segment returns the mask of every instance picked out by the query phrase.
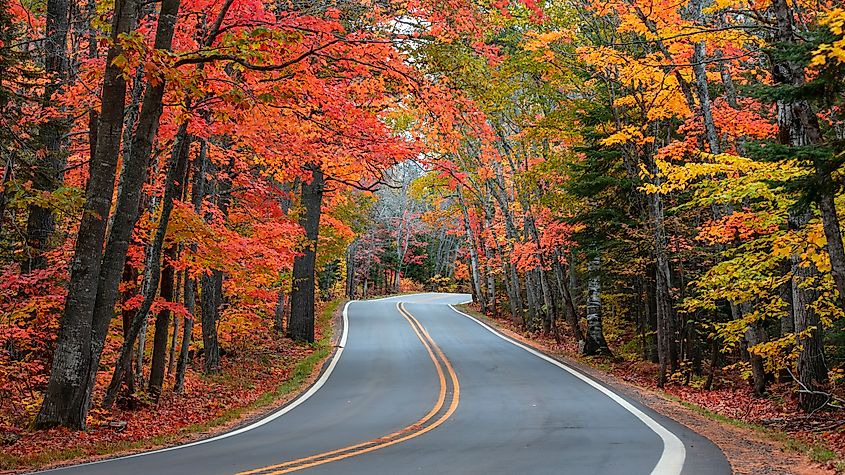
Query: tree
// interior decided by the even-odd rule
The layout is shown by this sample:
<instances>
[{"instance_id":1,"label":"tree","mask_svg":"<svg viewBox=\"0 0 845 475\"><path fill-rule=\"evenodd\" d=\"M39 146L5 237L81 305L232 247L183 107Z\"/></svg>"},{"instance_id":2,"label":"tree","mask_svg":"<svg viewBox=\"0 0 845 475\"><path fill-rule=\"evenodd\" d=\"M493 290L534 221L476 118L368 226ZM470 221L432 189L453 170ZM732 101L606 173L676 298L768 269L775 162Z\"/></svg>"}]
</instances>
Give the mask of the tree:
<instances>
[{"instance_id":1,"label":"tree","mask_svg":"<svg viewBox=\"0 0 845 475\"><path fill-rule=\"evenodd\" d=\"M122 41L134 27L136 7L132 0L116 0L111 33L112 44L107 55L101 98L101 110L99 116L96 148L92 150L88 183L82 221L77 239L65 307L53 360L50 381L35 425L40 428L62 425L78 429L85 429L93 386L93 377L96 373L100 349L95 342L100 340L93 318L106 227L111 205L122 130L125 101L126 83L118 59L124 52Z\"/></svg>"}]
</instances>

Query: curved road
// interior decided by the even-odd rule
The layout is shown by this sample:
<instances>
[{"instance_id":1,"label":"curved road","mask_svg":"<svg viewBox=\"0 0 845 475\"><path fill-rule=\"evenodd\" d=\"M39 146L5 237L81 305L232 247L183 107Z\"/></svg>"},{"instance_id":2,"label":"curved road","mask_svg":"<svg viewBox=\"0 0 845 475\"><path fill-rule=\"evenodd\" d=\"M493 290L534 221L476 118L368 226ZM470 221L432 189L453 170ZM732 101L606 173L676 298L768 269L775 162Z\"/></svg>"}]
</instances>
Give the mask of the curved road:
<instances>
[{"instance_id":1,"label":"curved road","mask_svg":"<svg viewBox=\"0 0 845 475\"><path fill-rule=\"evenodd\" d=\"M294 472L306 474L627 474L729 474L731 468L720 450L703 437L545 356L510 340L449 306L469 300L465 294L417 294L379 300L350 302L345 311L346 324L340 348L317 383L301 397L275 413L247 427L197 443L115 459L51 470L61 474L208 474L275 475Z\"/></svg>"}]
</instances>

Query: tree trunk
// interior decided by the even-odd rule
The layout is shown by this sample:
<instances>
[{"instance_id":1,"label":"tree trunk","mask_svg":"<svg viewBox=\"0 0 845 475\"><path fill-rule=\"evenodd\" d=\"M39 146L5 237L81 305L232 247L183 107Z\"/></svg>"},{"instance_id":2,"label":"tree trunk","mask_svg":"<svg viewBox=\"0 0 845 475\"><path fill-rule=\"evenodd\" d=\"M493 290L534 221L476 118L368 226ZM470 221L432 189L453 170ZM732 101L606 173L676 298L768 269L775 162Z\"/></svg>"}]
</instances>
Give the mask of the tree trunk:
<instances>
[{"instance_id":1,"label":"tree trunk","mask_svg":"<svg viewBox=\"0 0 845 475\"><path fill-rule=\"evenodd\" d=\"M96 153L91 158L88 187L71 267L64 313L60 325L48 386L35 425L38 429L60 425L76 429L84 429L90 404L90 396L94 382L90 374L96 374L98 361L93 361L91 335L93 323L92 319L97 291L105 232L112 200L124 113L126 86L122 70L114 64L114 59L123 52L116 38L134 28L136 8L135 0L116 0L112 28L112 43L107 56L101 100L101 111L98 124Z\"/></svg>"},{"instance_id":2,"label":"tree trunk","mask_svg":"<svg viewBox=\"0 0 845 475\"><path fill-rule=\"evenodd\" d=\"M827 396L823 392L828 382L823 343L823 328L811 305L817 297L815 290L810 286L817 273L812 263L804 263L799 255L795 255L791 258L793 279L792 303L795 331L799 339L798 381L803 387L799 389L799 405L806 410L814 410L827 402ZM815 179L814 189L821 214L831 266L831 273L839 295L840 306L845 306L845 256L839 223L834 201L836 191L829 167L825 160L816 159L814 163ZM778 101L779 142L786 145L798 146L821 145L824 141L817 116L808 101L800 97ZM771 7L775 17L775 41L780 44L795 44L799 43L794 30L794 13L787 0L773 0ZM799 88L805 85L805 70L802 64L791 61L790 55L775 55L776 60L772 66L772 76L776 84ZM810 217L810 211L803 211L799 214L790 214L790 225L795 231L807 225Z\"/></svg>"},{"instance_id":3,"label":"tree trunk","mask_svg":"<svg viewBox=\"0 0 845 475\"><path fill-rule=\"evenodd\" d=\"M104 406L109 407L114 401L116 395L123 381L125 373L124 367L131 355L131 348L141 330L154 299L161 277L161 259L167 227L176 197L181 195L179 191L180 183L184 178L187 165L187 149L184 143L176 140L173 145L172 153L165 168L167 170L161 207L161 214L157 224L148 262L149 267L144 271L144 286L145 292L144 299L132 323L128 339L124 341L118 361L104 399ZM187 140L186 132L187 123L183 123L177 132L177 139ZM165 327L165 346L167 324ZM177 2L178 7L178 0L167 0Z\"/></svg>"},{"instance_id":4,"label":"tree trunk","mask_svg":"<svg viewBox=\"0 0 845 475\"><path fill-rule=\"evenodd\" d=\"M821 408L830 400L827 394L828 388L828 370L825 359L824 348L824 332L819 318L812 306L818 297L818 292L811 287L806 286L814 279L818 277L818 272L811 263L803 263L800 256L794 255L792 259L792 286L794 325L799 353L798 360L798 381L800 385L798 396L800 409L810 412Z\"/></svg>"},{"instance_id":5,"label":"tree trunk","mask_svg":"<svg viewBox=\"0 0 845 475\"><path fill-rule=\"evenodd\" d=\"M839 305L845 309L845 247L842 239L841 228L835 206L837 187L831 174L838 165L835 161L832 165L821 159L815 159L814 164L814 192L821 214L831 267L831 273L839 295ZM790 120L788 124L782 124L780 136L782 143L796 145L822 145L824 140L817 115L808 101L804 99L796 99L783 105L791 110L786 115ZM805 72L803 66L786 58L773 65L773 77L777 83L800 87L805 86ZM796 43L793 22L793 12L786 0L774 0L772 5L776 12L777 24L777 40L783 43Z\"/></svg>"},{"instance_id":6,"label":"tree trunk","mask_svg":"<svg viewBox=\"0 0 845 475\"><path fill-rule=\"evenodd\" d=\"M519 293L518 284L511 279L510 270L509 256L505 254L505 249L500 245L495 234L495 228L491 226L490 230L493 235L492 239L496 246L495 252L499 253L502 270L502 278L505 284L506 291L508 295L508 301L511 317L511 321L518 324L523 324L521 313L518 303Z\"/></svg>"},{"instance_id":7,"label":"tree trunk","mask_svg":"<svg viewBox=\"0 0 845 475\"><path fill-rule=\"evenodd\" d=\"M534 279L538 284L535 298L538 308L538 312L542 320L543 330L547 333L551 332L554 324L554 303L552 299L549 285L544 271L547 267L546 260L539 234L535 222L534 216L527 210L524 219L524 233L525 237L533 242L537 249L536 256L539 266L533 270L534 275ZM526 198L522 204L524 209L529 210L531 205Z\"/></svg>"},{"instance_id":8,"label":"tree trunk","mask_svg":"<svg viewBox=\"0 0 845 475\"><path fill-rule=\"evenodd\" d=\"M134 374L131 376L125 376L125 381L127 384L130 379L134 379L137 384L141 387L146 387L146 378L144 373L146 352L146 339L148 331L148 322L145 318L142 322L137 339L134 362L130 354L130 362L127 363ZM141 294L144 295L149 291L143 288Z\"/></svg>"},{"instance_id":9,"label":"tree trunk","mask_svg":"<svg viewBox=\"0 0 845 475\"><path fill-rule=\"evenodd\" d=\"M525 326L525 313L519 276L515 264L509 260L506 265L507 265L509 277L512 283L514 298L514 306L517 312L517 316L516 318L521 325Z\"/></svg>"},{"instance_id":10,"label":"tree trunk","mask_svg":"<svg viewBox=\"0 0 845 475\"><path fill-rule=\"evenodd\" d=\"M503 216L505 223L506 236L510 241L508 255L512 255L513 243L519 240L517 229L515 225L509 201L503 185L504 179L501 171L501 167L496 167L496 181L492 180L488 182L491 194L499 205L499 209ZM525 318L525 311L522 296L520 281L515 264L503 254L503 264L506 268L505 273L505 279L510 279L514 302L512 308L518 313L513 317L524 327L526 323Z\"/></svg>"},{"instance_id":11,"label":"tree trunk","mask_svg":"<svg viewBox=\"0 0 845 475\"><path fill-rule=\"evenodd\" d=\"M276 305L274 313L274 331L283 335L284 331L285 311L287 299L285 291L279 291L278 293Z\"/></svg>"},{"instance_id":12,"label":"tree trunk","mask_svg":"<svg viewBox=\"0 0 845 475\"><path fill-rule=\"evenodd\" d=\"M94 361L99 361L117 295L120 268L124 265L130 239L139 215L139 208L143 185L146 180L152 149L157 133L163 109L163 97L165 85L165 79L161 77L157 84L148 86L145 92L130 150L129 156L125 157L120 178L120 190L103 259L100 278L98 283L97 302L94 313L93 347ZM170 51L177 18L180 0L163 0L160 9L154 45L157 50ZM187 142L186 137L187 123L179 127L173 147L184 147ZM174 150L174 154L178 157L182 150ZM179 161L170 165L178 168ZM156 288L146 289L155 294ZM96 371L88 376L94 379ZM143 358L143 352L139 350L139 357ZM182 176L178 176L178 180L182 182ZM168 204L162 203L164 209ZM174 183L166 183L166 187Z\"/></svg>"},{"instance_id":13,"label":"tree trunk","mask_svg":"<svg viewBox=\"0 0 845 475\"><path fill-rule=\"evenodd\" d=\"M761 397L765 395L766 385L766 376L763 361L761 356L749 351L749 361L751 366L753 391L756 396ZM766 339L764 330L758 321L747 328L745 334L745 338L749 348L764 342Z\"/></svg>"},{"instance_id":14,"label":"tree trunk","mask_svg":"<svg viewBox=\"0 0 845 475\"><path fill-rule=\"evenodd\" d=\"M216 283L218 276L222 278L220 271L215 270L208 274L204 274L201 279L201 311L202 315L201 326L203 341L204 371L207 374L215 374L219 372L220 368L220 350L217 331L217 323L219 319L219 302L223 300L217 294L217 287Z\"/></svg>"},{"instance_id":15,"label":"tree trunk","mask_svg":"<svg viewBox=\"0 0 845 475\"><path fill-rule=\"evenodd\" d=\"M827 242L827 250L829 255L831 267L831 273L839 295L840 307L845 308L845 255L839 221L835 205L835 188L829 173L817 170L817 180L821 181L822 185L819 189L818 203L821 214L823 226Z\"/></svg>"},{"instance_id":16,"label":"tree trunk","mask_svg":"<svg viewBox=\"0 0 845 475\"><path fill-rule=\"evenodd\" d=\"M603 331L601 301L600 270L600 257L597 255L588 262L588 273L589 275L587 285L588 289L587 296L587 336L584 344L581 353L585 355L594 355L599 354L610 355L611 353L606 342Z\"/></svg>"},{"instance_id":17,"label":"tree trunk","mask_svg":"<svg viewBox=\"0 0 845 475\"><path fill-rule=\"evenodd\" d=\"M710 339L710 359L709 370L707 378L704 385L704 389L708 391L712 389L716 371L718 366L719 342L717 338L713 335Z\"/></svg>"},{"instance_id":18,"label":"tree trunk","mask_svg":"<svg viewBox=\"0 0 845 475\"><path fill-rule=\"evenodd\" d=\"M346 298L354 300L357 287L356 275L355 258L357 248L360 242L356 239L347 247L346 254L346 271L345 290Z\"/></svg>"},{"instance_id":19,"label":"tree trunk","mask_svg":"<svg viewBox=\"0 0 845 475\"><path fill-rule=\"evenodd\" d=\"M196 297L196 280L189 275L186 270L185 274L184 297L185 307L191 318L186 317L183 324L182 337L175 376L174 393L178 394L184 392L184 386L185 374L189 357L190 347L192 336L194 318L196 307L195 301Z\"/></svg>"},{"instance_id":20,"label":"tree trunk","mask_svg":"<svg viewBox=\"0 0 845 475\"><path fill-rule=\"evenodd\" d=\"M131 323L134 318L135 311L127 308L127 303L134 295L138 290L136 284L138 273L136 269L127 263L124 267L124 271L122 279L125 289L122 298L123 303L121 313L123 337L125 340L128 336ZM133 394L135 390L134 378L130 377L126 380L127 394ZM131 356L130 358L130 367L131 365ZM131 368L129 368L130 372L131 375Z\"/></svg>"},{"instance_id":21,"label":"tree trunk","mask_svg":"<svg viewBox=\"0 0 845 475\"><path fill-rule=\"evenodd\" d=\"M485 270L487 299L486 301L489 307L491 314L495 314L497 310L497 304L495 280L492 264L494 257L493 249L488 245L486 245L483 235L480 240L483 247L485 258ZM492 213L486 211L487 216L485 216L485 228L489 230L492 228L492 224L491 219ZM484 206L488 206L486 202Z\"/></svg>"},{"instance_id":22,"label":"tree trunk","mask_svg":"<svg viewBox=\"0 0 845 475\"><path fill-rule=\"evenodd\" d=\"M154 331L152 358L148 389L156 403L161 393L164 380L165 372L171 312L166 308L159 311L156 317ZM172 245L166 253L165 262L160 284L160 298L167 302L175 302L175 297L174 283L176 275L172 262L177 258L176 247Z\"/></svg>"},{"instance_id":23,"label":"tree trunk","mask_svg":"<svg viewBox=\"0 0 845 475\"><path fill-rule=\"evenodd\" d=\"M478 253L475 244L475 238L472 230L468 212L462 193L460 185L458 185L457 194L462 214L464 228L467 238L467 243L469 248L472 285L474 296L480 305L483 314L487 314L487 308L486 301L482 292L481 278L480 274Z\"/></svg>"},{"instance_id":24,"label":"tree trunk","mask_svg":"<svg viewBox=\"0 0 845 475\"><path fill-rule=\"evenodd\" d=\"M655 289L658 351L659 367L658 385L662 387L667 379L667 370L675 371L678 367L678 336L677 327L674 316L671 292L671 279L664 221L664 210L662 198L659 193L652 193L649 197L649 211L652 229L655 260ZM653 157L649 156L647 160L647 165L650 170L656 171Z\"/></svg>"},{"instance_id":25,"label":"tree trunk","mask_svg":"<svg viewBox=\"0 0 845 475\"><path fill-rule=\"evenodd\" d=\"M562 264L556 259L554 266L555 275L559 293L560 293L565 306L564 311L564 315L573 337L579 347L586 344L585 339L578 322L578 314L573 301L569 290L565 271Z\"/></svg>"},{"instance_id":26,"label":"tree trunk","mask_svg":"<svg viewBox=\"0 0 845 475\"><path fill-rule=\"evenodd\" d=\"M312 181L301 185L301 205L304 209L300 216L300 224L304 229L307 242L302 254L295 258L293 270L293 290L291 294L291 311L287 331L290 338L302 341L313 342L315 338L314 329L316 256L318 241L321 210L325 181L322 170L318 165L312 164L307 167L312 173Z\"/></svg>"},{"instance_id":27,"label":"tree trunk","mask_svg":"<svg viewBox=\"0 0 845 475\"><path fill-rule=\"evenodd\" d=\"M222 291L223 273L218 269L214 269L209 273L205 273L201 280L202 334L204 347L203 351L205 361L204 370L206 374L214 374L220 371L220 351L217 327L222 309L223 299ZM217 189L215 193L219 196L217 205L222 215L226 216L228 212L228 195L231 185L227 179L215 181ZM211 219L211 214L206 214L206 220Z\"/></svg>"},{"instance_id":28,"label":"tree trunk","mask_svg":"<svg viewBox=\"0 0 845 475\"><path fill-rule=\"evenodd\" d=\"M179 335L179 318L175 315L172 319L172 330L167 361L167 365L166 376L169 378L173 373L175 361L177 344ZM183 274L179 273L176 278L176 284L174 290L174 295L177 296L174 302L178 300L178 297L182 291L181 289L184 285L181 281Z\"/></svg>"},{"instance_id":29,"label":"tree trunk","mask_svg":"<svg viewBox=\"0 0 845 475\"><path fill-rule=\"evenodd\" d=\"M721 153L721 148L712 112L711 102L706 68L705 66L707 57L706 50L706 43L702 41L695 42L692 60L693 68L696 84L697 95L699 100L699 105L704 121L705 131L710 153L715 155ZM693 10L693 15L698 22L703 24L702 4L702 0L694 0L690 5Z\"/></svg>"},{"instance_id":30,"label":"tree trunk","mask_svg":"<svg viewBox=\"0 0 845 475\"><path fill-rule=\"evenodd\" d=\"M184 389L185 374L188 362L194 322L196 315L196 302L197 280L186 271L184 279L184 300L186 309L192 318L185 318L183 326L183 332L178 363L177 363L174 393L182 393ZM201 212L203 199L205 195L205 176L207 164L207 144L206 140L201 140L199 153L193 165L193 180L191 194L191 203L197 213ZM197 243L190 243L190 250L196 253Z\"/></svg>"}]
</instances>

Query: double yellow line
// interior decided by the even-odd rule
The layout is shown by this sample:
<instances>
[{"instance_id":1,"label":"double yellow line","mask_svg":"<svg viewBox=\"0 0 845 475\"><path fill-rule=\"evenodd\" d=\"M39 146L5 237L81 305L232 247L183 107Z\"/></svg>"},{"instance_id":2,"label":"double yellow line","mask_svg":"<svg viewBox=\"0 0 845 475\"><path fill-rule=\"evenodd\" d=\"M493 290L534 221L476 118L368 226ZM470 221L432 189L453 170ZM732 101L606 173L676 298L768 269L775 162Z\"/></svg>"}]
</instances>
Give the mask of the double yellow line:
<instances>
[{"instance_id":1,"label":"double yellow line","mask_svg":"<svg viewBox=\"0 0 845 475\"><path fill-rule=\"evenodd\" d=\"M409 440L431 431L447 420L455 411L459 403L460 387L457 376L451 364L442 351L415 317L405 308L403 303L397 303L397 310L407 320L415 334L420 339L435 367L438 375L440 390L436 404L426 415L414 423L400 430L374 440L290 461L238 473L237 475L280 475L360 455Z\"/></svg>"}]
</instances>

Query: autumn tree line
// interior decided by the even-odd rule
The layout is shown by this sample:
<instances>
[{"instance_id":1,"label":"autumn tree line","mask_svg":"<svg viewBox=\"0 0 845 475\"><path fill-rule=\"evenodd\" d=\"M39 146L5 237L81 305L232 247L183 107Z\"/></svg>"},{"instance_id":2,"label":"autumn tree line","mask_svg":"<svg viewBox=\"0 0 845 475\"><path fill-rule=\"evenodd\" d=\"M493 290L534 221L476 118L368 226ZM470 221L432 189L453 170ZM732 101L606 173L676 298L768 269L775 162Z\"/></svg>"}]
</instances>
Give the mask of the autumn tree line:
<instances>
[{"instance_id":1,"label":"autumn tree line","mask_svg":"<svg viewBox=\"0 0 845 475\"><path fill-rule=\"evenodd\" d=\"M131 408L141 399L155 404L163 392L186 392L186 376L227 372L226 351L263 339L313 342L315 300L341 292L347 246L355 239L362 210L375 203L374 192L389 181L386 170L419 155L425 138L449 133L436 118L457 115L450 98L456 92L428 77L409 58L422 44L461 43L481 54L492 55L480 39L488 24L475 4L448 1L450 11L476 21L457 23L441 14L444 2L384 3L373 9L351 2L280 2L273 0L50 0L45 3L4 2L0 22L0 150L3 165L0 192L0 395L3 427L86 429L93 407L107 411L116 404Z\"/></svg>"},{"instance_id":2,"label":"autumn tree line","mask_svg":"<svg viewBox=\"0 0 845 475\"><path fill-rule=\"evenodd\" d=\"M427 71L470 100L461 104L460 141L433 141L431 171L416 181L417 197L430 207L424 214L461 240L454 277L465 280L482 312L508 316L526 331L577 343L582 354L654 361L657 384L688 384L707 389L730 377L747 379L756 395L763 396L773 381L791 385L798 405L807 412L839 403L835 390L842 357L842 318L845 307L845 260L839 215L843 195L845 50L845 11L835 2L768 0L761 2L693 0L678 3L657 0L585 1L575 0L514 7L502 4L488 13L499 28L485 40L501 54L493 61L460 44L428 44L416 51ZM607 326L612 325L613 345L608 343Z\"/></svg>"}]
</instances>

